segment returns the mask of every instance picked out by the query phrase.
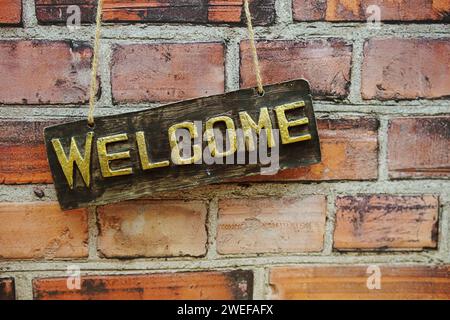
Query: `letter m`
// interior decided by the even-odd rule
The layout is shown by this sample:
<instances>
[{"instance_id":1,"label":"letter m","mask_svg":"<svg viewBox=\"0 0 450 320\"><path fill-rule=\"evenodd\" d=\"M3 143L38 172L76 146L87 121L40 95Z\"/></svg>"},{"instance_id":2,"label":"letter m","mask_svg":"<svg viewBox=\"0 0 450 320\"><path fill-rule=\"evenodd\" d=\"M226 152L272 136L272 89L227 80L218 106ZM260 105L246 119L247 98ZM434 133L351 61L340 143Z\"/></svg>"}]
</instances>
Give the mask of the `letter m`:
<instances>
[{"instance_id":1,"label":"letter m","mask_svg":"<svg viewBox=\"0 0 450 320\"><path fill-rule=\"evenodd\" d=\"M78 149L75 139L72 136L70 146L69 157L67 157L65 153L61 143L59 139L52 139L51 141L59 162L69 185L70 189L73 189L74 171L74 162L75 162L87 187L91 186L90 185L90 165L91 149L93 137L93 133L89 132L86 136L85 146L84 151L85 155L83 157Z\"/></svg>"},{"instance_id":2,"label":"letter m","mask_svg":"<svg viewBox=\"0 0 450 320\"><path fill-rule=\"evenodd\" d=\"M253 138L252 131L253 130L260 136L261 130L265 129L266 131L267 146L271 148L275 146L275 141L273 136L271 119L267 108L261 108L257 125L247 112L239 112L239 115L244 135L245 143L248 150L251 151L255 150L255 143Z\"/></svg>"}]
</instances>

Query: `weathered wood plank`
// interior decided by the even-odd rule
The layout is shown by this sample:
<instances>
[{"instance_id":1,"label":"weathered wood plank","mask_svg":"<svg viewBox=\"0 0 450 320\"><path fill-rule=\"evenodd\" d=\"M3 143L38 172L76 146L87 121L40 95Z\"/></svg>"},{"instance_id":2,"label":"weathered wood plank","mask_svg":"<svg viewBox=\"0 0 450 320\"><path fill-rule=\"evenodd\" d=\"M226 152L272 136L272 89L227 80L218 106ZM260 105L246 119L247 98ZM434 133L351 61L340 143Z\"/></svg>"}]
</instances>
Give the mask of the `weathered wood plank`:
<instances>
[{"instance_id":1,"label":"weathered wood plank","mask_svg":"<svg viewBox=\"0 0 450 320\"><path fill-rule=\"evenodd\" d=\"M186 101L147 110L124 114L96 118L94 130L90 128L84 120L46 128L45 139L47 153L59 201L63 209L67 209L107 203L130 199L160 191L183 189L203 184L219 183L231 178L259 174L268 164L255 163L249 164L247 153L244 164L206 164L204 160L197 164L175 165L169 141L168 129L177 123L200 121L202 126L199 136L205 131L207 121L218 116L228 117L236 129L241 128L240 112L245 111L257 123L262 108L266 108L273 129L278 129L282 122L273 109L298 102L305 106L285 112L286 118L292 121L307 118L307 124L294 126L289 129L289 134L294 137L311 134L310 140L286 144L284 140L275 143L279 148L279 168L283 169L311 165L321 161L319 141L309 86L305 80L297 80L289 82L265 87L265 96L259 96L255 89L247 89L209 97ZM93 136L90 170L90 184L88 188L79 170L75 169L74 181L72 190L58 159L53 139L58 139L65 156L69 157L70 140L73 136L81 155L85 155L85 145L89 135ZM112 170L127 170L126 175L108 177L98 157L107 153L97 149L98 139L117 134L128 134L122 142L108 144L108 154L130 151L127 159L113 160L111 166ZM161 167L143 171L142 150L148 149L148 157L153 163L173 160ZM143 131L146 140L140 150L138 147L136 135L137 131ZM200 139L195 143L203 151L209 150L207 142Z\"/></svg>"}]
</instances>

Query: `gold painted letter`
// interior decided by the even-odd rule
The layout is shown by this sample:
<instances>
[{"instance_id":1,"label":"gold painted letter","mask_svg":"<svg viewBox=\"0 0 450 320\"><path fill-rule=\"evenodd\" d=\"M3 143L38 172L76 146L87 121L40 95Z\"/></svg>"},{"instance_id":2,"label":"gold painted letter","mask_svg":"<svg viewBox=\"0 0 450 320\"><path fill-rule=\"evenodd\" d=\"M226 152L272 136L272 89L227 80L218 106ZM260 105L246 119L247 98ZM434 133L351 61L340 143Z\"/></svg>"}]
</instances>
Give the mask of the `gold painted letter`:
<instances>
[{"instance_id":1,"label":"gold painted letter","mask_svg":"<svg viewBox=\"0 0 450 320\"><path fill-rule=\"evenodd\" d=\"M143 131L138 131L140 132L136 132L136 140L138 148L138 151L140 158L141 165L143 170L148 170L156 168L164 167L169 166L169 161L165 161L159 162L154 163L150 162L147 150L147 144L146 146L145 136Z\"/></svg>"},{"instance_id":2,"label":"gold painted letter","mask_svg":"<svg viewBox=\"0 0 450 320\"><path fill-rule=\"evenodd\" d=\"M196 139L199 135L196 127L193 122L183 122L171 126L168 131L170 145L171 147L171 158L173 163L177 165L183 165L194 164L202 159L202 146L195 143L192 147L193 151L193 155L188 158L182 158L180 154L180 150L179 145L177 138L177 130L187 129L192 139Z\"/></svg>"},{"instance_id":3,"label":"gold painted letter","mask_svg":"<svg viewBox=\"0 0 450 320\"><path fill-rule=\"evenodd\" d=\"M226 157L233 154L237 151L237 141L235 127L233 120L227 116L219 116L207 120L205 127L206 131L206 135L209 149L212 157L218 157L216 158ZM217 143L215 138L214 129L214 125L219 122L223 122L226 126L226 133L229 137L230 145L230 149L222 152L217 151Z\"/></svg>"},{"instance_id":4,"label":"gold painted letter","mask_svg":"<svg viewBox=\"0 0 450 320\"><path fill-rule=\"evenodd\" d=\"M282 144L288 144L312 139L311 134L303 134L298 136L292 137L290 136L289 129L290 127L304 125L309 123L308 117L304 117L293 121L289 121L286 116L285 112L289 110L300 108L305 106L304 100L299 102L291 103L282 105L275 108L275 110L277 117L281 136Z\"/></svg>"},{"instance_id":5,"label":"gold painted letter","mask_svg":"<svg viewBox=\"0 0 450 320\"><path fill-rule=\"evenodd\" d=\"M74 162L75 162L87 187L91 186L90 185L90 165L91 149L93 137L93 132L88 132L86 136L85 146L84 150L85 154L83 158L79 151L74 137L71 138L71 142L68 159L64 151L61 143L59 139L52 139L52 144L58 159L68 183L70 189L73 189L73 166Z\"/></svg>"},{"instance_id":6,"label":"gold painted letter","mask_svg":"<svg viewBox=\"0 0 450 320\"><path fill-rule=\"evenodd\" d=\"M259 117L258 124L256 124L247 112L240 112L239 115L241 123L245 141L246 146L249 151L255 151L255 145L252 132L253 129L259 136L262 129L266 130L267 143L268 147L273 148L275 145L275 141L273 137L272 125L268 110L267 108L261 108Z\"/></svg>"},{"instance_id":7,"label":"gold painted letter","mask_svg":"<svg viewBox=\"0 0 450 320\"><path fill-rule=\"evenodd\" d=\"M126 159L130 158L130 151L108 154L106 144L124 141L128 140L127 134L118 134L116 135L99 138L97 141L97 148L98 156L102 174L103 177L109 177L127 175L132 174L132 168L124 168L116 170L112 170L109 165L110 161L122 159Z\"/></svg>"}]
</instances>

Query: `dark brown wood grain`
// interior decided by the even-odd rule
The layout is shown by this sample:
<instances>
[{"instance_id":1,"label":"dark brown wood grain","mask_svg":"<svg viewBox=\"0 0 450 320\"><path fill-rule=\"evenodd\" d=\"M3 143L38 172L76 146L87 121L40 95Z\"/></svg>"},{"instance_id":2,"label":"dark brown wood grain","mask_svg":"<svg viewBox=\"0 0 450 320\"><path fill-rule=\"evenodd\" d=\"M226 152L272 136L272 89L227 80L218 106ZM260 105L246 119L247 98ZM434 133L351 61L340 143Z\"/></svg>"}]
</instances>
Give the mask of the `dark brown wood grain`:
<instances>
[{"instance_id":1,"label":"dark brown wood grain","mask_svg":"<svg viewBox=\"0 0 450 320\"><path fill-rule=\"evenodd\" d=\"M241 24L245 23L245 15L243 11L243 0L229 1L205 0L139 0L135 1L115 0L105 0L103 10L103 21L108 22L142 22L165 23L194 23L198 24L209 23L222 23ZM94 23L97 5L97 0L36 0L36 14L39 22L44 24L53 23L66 23L67 19L71 14L67 9L72 5L77 5L80 9L82 23ZM253 21L257 25L265 25L272 24L275 20L275 0L251 0L250 5Z\"/></svg>"},{"instance_id":2,"label":"dark brown wood grain","mask_svg":"<svg viewBox=\"0 0 450 320\"><path fill-rule=\"evenodd\" d=\"M89 127L86 120L78 121L50 127L45 129L45 140L48 158L59 201L63 210L120 201L161 191L183 189L203 184L218 183L230 178L258 174L265 165L261 165L260 161L256 164L218 164L208 165L204 163L189 165L174 165L172 161L170 166L146 171L141 170L135 137L135 131L145 131L149 155L153 162L170 160L171 152L168 136L168 128L175 124L187 121L201 121L205 132L205 122L211 118L223 115L233 119L236 129L240 128L239 112L246 111L257 122L262 107L268 108L273 128L277 130L278 124L273 108L288 103L304 101L305 107L285 113L290 120L306 117L310 120L307 126L292 128L292 135L299 135L298 129L311 134L313 139L284 145L279 142L279 169L293 168L318 163L321 159L319 142L309 85L304 79L265 87L265 96L259 96L255 89L247 89L214 96L186 101L137 112L96 118L94 130ZM66 154L69 154L70 139L74 136L83 155L87 132L94 132L91 163L91 187L86 187L77 169L74 178L74 189L70 189L57 158L51 142L54 137L60 139ZM133 167L133 175L106 178L102 177L95 142L98 138L127 132L128 138L127 142L116 143L108 147L111 153L130 150L131 159L116 161L115 167ZM208 144L202 141L202 151Z\"/></svg>"},{"instance_id":3,"label":"dark brown wood grain","mask_svg":"<svg viewBox=\"0 0 450 320\"><path fill-rule=\"evenodd\" d=\"M135 137L135 131L144 131L149 155L153 162L170 160L171 151L167 132L170 126L184 121L201 121L205 132L205 122L212 117L226 115L233 119L237 130L241 126L238 113L245 110L257 122L261 108L267 107L271 118L273 128L277 129L278 125L273 108L288 103L305 101L305 107L285 114L293 119L306 116L309 120L308 126L293 128L291 135L298 135L297 129L309 132L312 136L311 140L283 145L279 143L279 155L280 169L293 168L318 163L321 159L319 141L310 92L309 85L304 79L289 82L265 87L265 96L259 96L254 88L209 97L185 101L147 110L117 115L96 118L94 130L89 127L86 120L78 121L50 127L45 129L45 140L49 162L59 201L63 209L70 209L131 199L161 191L181 189L203 184L218 183L230 178L258 174L265 165L258 164L213 164L175 165L171 162L170 166L146 171L141 170ZM70 189L57 158L51 142L54 137L60 139L67 155L69 154L70 139L74 136L83 155L86 135L91 130L94 134L91 163L91 186L87 189L77 169L74 178L74 190ZM131 160L116 161L116 166L133 167L133 174L125 176L102 178L95 141L98 138L127 132L128 140L122 143L116 143L110 146L110 153L130 150ZM208 145L203 140L202 151Z\"/></svg>"}]
</instances>

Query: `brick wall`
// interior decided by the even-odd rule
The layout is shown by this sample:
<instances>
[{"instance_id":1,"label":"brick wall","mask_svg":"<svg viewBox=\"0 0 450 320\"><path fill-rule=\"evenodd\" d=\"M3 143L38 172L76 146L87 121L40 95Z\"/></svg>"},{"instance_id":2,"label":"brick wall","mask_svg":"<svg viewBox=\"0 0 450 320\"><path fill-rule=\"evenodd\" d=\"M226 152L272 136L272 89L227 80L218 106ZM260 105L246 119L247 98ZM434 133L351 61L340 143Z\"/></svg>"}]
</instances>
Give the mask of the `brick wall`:
<instances>
[{"instance_id":1,"label":"brick wall","mask_svg":"<svg viewBox=\"0 0 450 320\"><path fill-rule=\"evenodd\" d=\"M259 299L264 298L403 298L450 299L450 3L446 0L359 0L252 0L251 9L255 19L257 44L264 82L269 83L304 77L312 83L323 157L322 163L306 168L290 169L273 176L246 178L238 182L156 195L150 198L65 213L59 211L43 147L42 130L47 125L86 117L95 7L95 0L80 0L82 26L75 30L65 27L68 1L21 0L0 0L0 299L145 298ZM99 76L101 82L97 115L109 115L183 99L225 92L255 85L244 18L239 1L193 0L143 3L133 11L117 1L105 0ZM384 23L377 28L366 24L366 8L377 4ZM67 267L81 268L81 290L67 288ZM372 270L381 271L381 289L368 289L367 282Z\"/></svg>"}]
</instances>

